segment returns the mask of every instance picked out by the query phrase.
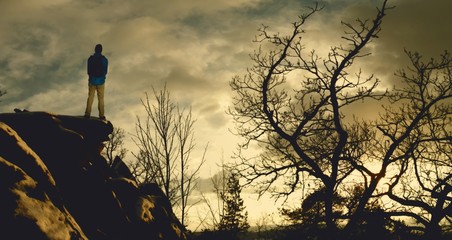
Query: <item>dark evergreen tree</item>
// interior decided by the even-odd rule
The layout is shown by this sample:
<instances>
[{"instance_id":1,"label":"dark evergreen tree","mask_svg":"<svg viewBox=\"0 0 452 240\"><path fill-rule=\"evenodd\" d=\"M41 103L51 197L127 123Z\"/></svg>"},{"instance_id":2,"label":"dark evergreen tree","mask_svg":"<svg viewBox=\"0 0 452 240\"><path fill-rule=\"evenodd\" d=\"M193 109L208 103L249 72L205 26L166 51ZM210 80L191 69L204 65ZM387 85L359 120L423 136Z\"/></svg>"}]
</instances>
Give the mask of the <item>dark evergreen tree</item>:
<instances>
[{"instance_id":1,"label":"dark evergreen tree","mask_svg":"<svg viewBox=\"0 0 452 240\"><path fill-rule=\"evenodd\" d=\"M226 191L221 194L221 197L224 202L224 214L220 216L222 217L218 226L218 230L228 236L229 239L237 239L240 233L244 232L249 228L248 219L247 220L248 214L245 210L244 202L240 195L241 195L241 187L239 183L239 178L238 173L232 172L228 179Z\"/></svg>"}]
</instances>

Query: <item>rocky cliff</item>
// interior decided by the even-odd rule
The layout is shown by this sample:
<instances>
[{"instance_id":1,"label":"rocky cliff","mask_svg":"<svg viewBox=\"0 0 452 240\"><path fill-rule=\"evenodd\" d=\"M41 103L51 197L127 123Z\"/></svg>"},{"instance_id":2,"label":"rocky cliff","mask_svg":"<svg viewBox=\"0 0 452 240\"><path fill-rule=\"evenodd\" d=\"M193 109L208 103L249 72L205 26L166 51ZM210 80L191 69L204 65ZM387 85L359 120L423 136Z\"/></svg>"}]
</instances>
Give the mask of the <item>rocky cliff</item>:
<instances>
[{"instance_id":1,"label":"rocky cliff","mask_svg":"<svg viewBox=\"0 0 452 240\"><path fill-rule=\"evenodd\" d=\"M111 239L187 239L186 231L175 216L167 199L159 188L153 184L139 186L130 174L124 164L118 158L117 165L123 168L110 168L100 153L113 128L110 122L92 118L88 119L80 117L57 115L44 112L22 112L0 114L0 239L92 239L96 240Z\"/></svg>"}]
</instances>

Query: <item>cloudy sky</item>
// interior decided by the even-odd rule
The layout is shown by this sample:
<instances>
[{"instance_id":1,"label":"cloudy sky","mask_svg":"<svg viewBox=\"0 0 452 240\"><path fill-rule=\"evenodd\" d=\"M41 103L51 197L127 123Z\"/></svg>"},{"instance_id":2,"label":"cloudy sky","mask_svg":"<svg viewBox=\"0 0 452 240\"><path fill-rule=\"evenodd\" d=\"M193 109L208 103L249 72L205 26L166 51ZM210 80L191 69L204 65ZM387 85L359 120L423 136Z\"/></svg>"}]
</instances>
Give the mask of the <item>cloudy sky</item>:
<instances>
[{"instance_id":1,"label":"cloudy sky","mask_svg":"<svg viewBox=\"0 0 452 240\"><path fill-rule=\"evenodd\" d=\"M164 0L96 0L0 0L0 88L8 92L0 98L0 112L11 112L15 108L23 108L33 111L46 111L59 114L82 115L86 104L87 88L86 61L97 43L102 43L110 63L106 86L106 117L116 126L133 134L136 117L144 112L140 101L146 92L152 93L152 86L159 90L166 82L174 101L183 106L192 106L193 115L197 118L195 135L199 146L210 143L207 166L203 171L203 177L215 173L215 166L223 156L227 160L235 147L237 140L228 130L233 126L231 119L225 112L231 102L231 93L228 83L234 75L241 75L252 63L248 55L258 47L252 40L261 24L269 25L273 29L284 33L306 6L312 6L313 0ZM427 57L437 56L444 50L452 50L452 0L390 0L388 4L397 6L385 17L380 38L372 44L372 55L362 62L363 71L376 74L383 82L383 86L390 86L393 72L407 64L403 49L419 51ZM325 9L310 19L306 26L306 46L324 52L331 46L339 43L342 30L340 20L353 20L357 17L372 18L375 13L375 7L381 4L382 0L325 0ZM369 114L365 109L353 109L357 114ZM93 115L98 115L94 101Z\"/></svg>"},{"instance_id":2,"label":"cloudy sky","mask_svg":"<svg viewBox=\"0 0 452 240\"><path fill-rule=\"evenodd\" d=\"M241 75L252 63L248 55L259 46L252 41L262 23L270 26L272 30L284 33L306 6L312 6L313 0L230 0L226 1L194 0L190 1L180 0L134 0L128 1L114 0L82 1L60 0L0 0L0 88L8 92L0 98L0 112L10 112L15 108L23 108L33 111L46 111L59 114L82 115L86 104L87 88L86 61L97 43L103 43L104 51L110 62L106 88L106 116L116 126L133 134L136 117L144 113L140 100L146 92L152 93L152 86L159 90L166 82L173 100L182 106L191 106L197 121L195 134L199 148L209 142L208 163L203 175L210 175L221 157L229 158L238 140L227 130L233 127L230 116L224 114L231 102L231 93L228 83L234 75ZM439 55L443 50L452 50L452 14L452 0L391 0L388 4L397 6L385 17L380 38L372 44L372 56L360 62L365 72L373 73L383 81L383 86L391 87L394 71L407 64L403 49L419 51L427 57ZM315 49L321 53L338 44L343 30L340 24L340 20L351 21L357 17L372 18L381 0L329 0L323 2L325 9L310 19L306 26L307 31L305 43L308 49ZM96 100L93 109L93 115L97 115ZM354 109L354 113L363 113L363 109Z\"/></svg>"}]
</instances>

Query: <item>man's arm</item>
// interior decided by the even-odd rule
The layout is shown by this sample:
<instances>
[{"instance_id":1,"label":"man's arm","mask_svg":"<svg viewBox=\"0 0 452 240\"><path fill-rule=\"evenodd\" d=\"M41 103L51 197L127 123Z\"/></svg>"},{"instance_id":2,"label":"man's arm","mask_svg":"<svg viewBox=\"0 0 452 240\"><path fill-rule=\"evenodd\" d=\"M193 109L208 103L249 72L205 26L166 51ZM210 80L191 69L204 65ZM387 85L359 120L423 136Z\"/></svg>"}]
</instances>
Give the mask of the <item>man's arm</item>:
<instances>
[{"instance_id":1,"label":"man's arm","mask_svg":"<svg viewBox=\"0 0 452 240\"><path fill-rule=\"evenodd\" d=\"M107 74L108 70L108 60L105 56L104 59L104 68L105 76Z\"/></svg>"},{"instance_id":2,"label":"man's arm","mask_svg":"<svg viewBox=\"0 0 452 240\"><path fill-rule=\"evenodd\" d=\"M91 56L90 56L87 61L87 73L89 77L90 70L90 66Z\"/></svg>"}]
</instances>

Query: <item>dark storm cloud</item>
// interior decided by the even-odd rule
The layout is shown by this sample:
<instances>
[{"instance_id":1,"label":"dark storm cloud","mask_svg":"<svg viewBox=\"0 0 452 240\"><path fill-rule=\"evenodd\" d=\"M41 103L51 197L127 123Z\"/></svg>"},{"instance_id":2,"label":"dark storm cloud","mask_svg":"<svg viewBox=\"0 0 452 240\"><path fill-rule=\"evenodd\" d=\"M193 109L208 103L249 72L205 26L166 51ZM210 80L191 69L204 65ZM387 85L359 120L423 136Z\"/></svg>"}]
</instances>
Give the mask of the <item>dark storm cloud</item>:
<instances>
[{"instance_id":1,"label":"dark storm cloud","mask_svg":"<svg viewBox=\"0 0 452 240\"><path fill-rule=\"evenodd\" d=\"M10 111L15 107L49 111L65 114L82 114L86 99L86 60L97 42L104 44L104 53L111 60L106 89L106 103L107 117L122 128L133 128L134 117L142 112L140 100L145 92L152 93L152 87L161 88L166 82L172 95L183 107L191 105L204 141L220 141L228 140L221 147L233 144L229 136L215 140L208 137L222 135L231 125L231 118L224 113L232 100L229 82L234 75L242 75L252 64L249 55L259 46L252 41L262 23L268 25L273 32L289 33L292 23L306 6L313 6L315 1L309 0L233 0L227 1L193 0L152 1L142 0L80 1L58 0L46 1L2 0L0 6L0 86L9 93L1 97L0 108L1 112ZM452 1L446 0L425 1L417 0L395 0L388 3L396 6L384 20L381 35L367 49L372 55L357 62L367 75L374 74L382 80L382 88L392 87L394 71L407 64L403 49L416 50L427 56L437 56L442 50L451 48L452 31L449 25L452 20L448 11L452 8ZM327 0L319 2L326 7L306 23L306 50L316 49L321 57L325 57L330 47L340 45L344 28L340 20L353 21L356 17L373 18L377 6L382 5L380 0ZM365 108L361 105L349 111L358 114Z\"/></svg>"}]
</instances>

